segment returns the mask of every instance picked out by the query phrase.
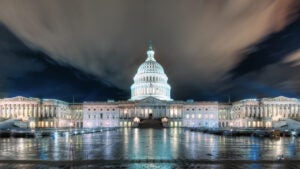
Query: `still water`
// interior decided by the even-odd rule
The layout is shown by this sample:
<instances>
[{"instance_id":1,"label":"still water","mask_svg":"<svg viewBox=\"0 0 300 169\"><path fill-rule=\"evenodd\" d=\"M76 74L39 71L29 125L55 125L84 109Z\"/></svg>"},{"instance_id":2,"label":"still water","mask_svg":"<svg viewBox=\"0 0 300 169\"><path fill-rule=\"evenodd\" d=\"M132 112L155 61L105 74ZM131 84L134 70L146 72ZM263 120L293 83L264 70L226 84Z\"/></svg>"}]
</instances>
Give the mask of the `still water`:
<instances>
[{"instance_id":1,"label":"still water","mask_svg":"<svg viewBox=\"0 0 300 169\"><path fill-rule=\"evenodd\" d=\"M132 129L128 128L111 131L107 131L100 133L88 134L72 136L67 136L51 137L32 139L22 139L18 138L0 139L0 160L12 159L19 160L31 160L35 159L48 160L81 160L104 159L110 160L119 159L193 159L222 160L226 159L249 160L275 160L278 156L282 154L290 159L300 159L300 139L292 137L281 138L277 140L265 138L245 137L236 137L220 136L191 131L183 129Z\"/></svg>"}]
</instances>

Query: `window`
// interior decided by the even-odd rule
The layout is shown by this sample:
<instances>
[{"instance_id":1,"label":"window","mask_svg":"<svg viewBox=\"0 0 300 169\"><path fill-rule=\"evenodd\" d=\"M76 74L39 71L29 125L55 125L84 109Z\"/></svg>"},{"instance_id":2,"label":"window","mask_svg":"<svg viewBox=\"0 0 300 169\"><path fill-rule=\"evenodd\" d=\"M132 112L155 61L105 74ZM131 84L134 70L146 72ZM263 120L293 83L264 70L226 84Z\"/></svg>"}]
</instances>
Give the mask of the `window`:
<instances>
[{"instance_id":1,"label":"window","mask_svg":"<svg viewBox=\"0 0 300 169\"><path fill-rule=\"evenodd\" d=\"M101 112L100 114L100 118L102 119L103 118L103 114Z\"/></svg>"}]
</instances>

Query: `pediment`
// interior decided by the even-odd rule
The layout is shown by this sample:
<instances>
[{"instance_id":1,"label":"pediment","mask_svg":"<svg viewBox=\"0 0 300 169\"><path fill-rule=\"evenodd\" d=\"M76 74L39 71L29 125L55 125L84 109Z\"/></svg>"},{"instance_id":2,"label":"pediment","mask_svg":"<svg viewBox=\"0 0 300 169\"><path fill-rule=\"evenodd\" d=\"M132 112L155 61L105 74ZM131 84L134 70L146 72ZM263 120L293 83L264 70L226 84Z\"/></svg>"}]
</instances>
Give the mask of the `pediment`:
<instances>
[{"instance_id":1,"label":"pediment","mask_svg":"<svg viewBox=\"0 0 300 169\"><path fill-rule=\"evenodd\" d=\"M16 97L8 98L9 99L13 101L20 101L29 100L31 99L21 96L14 96Z\"/></svg>"},{"instance_id":2,"label":"pediment","mask_svg":"<svg viewBox=\"0 0 300 169\"><path fill-rule=\"evenodd\" d=\"M282 96L277 96L279 97L275 97L274 100L279 101L291 101L296 99L294 98L290 98Z\"/></svg>"},{"instance_id":3,"label":"pediment","mask_svg":"<svg viewBox=\"0 0 300 169\"><path fill-rule=\"evenodd\" d=\"M283 96L280 96L272 98L267 98L261 99L264 101L297 101L297 99L293 98L291 98Z\"/></svg>"},{"instance_id":4,"label":"pediment","mask_svg":"<svg viewBox=\"0 0 300 169\"><path fill-rule=\"evenodd\" d=\"M161 104L165 104L166 102L162 100L160 100L154 97L150 96L151 97L148 97L144 99L137 101L137 104L142 105L148 105L151 104L149 105Z\"/></svg>"},{"instance_id":5,"label":"pediment","mask_svg":"<svg viewBox=\"0 0 300 169\"><path fill-rule=\"evenodd\" d=\"M274 100L288 100L291 99L283 96L277 96L279 97L275 97Z\"/></svg>"}]
</instances>

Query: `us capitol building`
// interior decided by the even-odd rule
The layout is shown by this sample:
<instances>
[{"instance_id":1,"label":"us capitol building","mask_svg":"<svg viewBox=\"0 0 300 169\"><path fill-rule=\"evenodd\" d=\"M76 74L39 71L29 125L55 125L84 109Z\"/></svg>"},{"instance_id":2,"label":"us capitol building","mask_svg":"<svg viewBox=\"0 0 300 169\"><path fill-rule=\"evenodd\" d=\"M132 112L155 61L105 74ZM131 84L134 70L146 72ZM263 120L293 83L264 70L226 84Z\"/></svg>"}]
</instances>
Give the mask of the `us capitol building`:
<instances>
[{"instance_id":1,"label":"us capitol building","mask_svg":"<svg viewBox=\"0 0 300 169\"><path fill-rule=\"evenodd\" d=\"M139 67L136 74L133 78L134 82L131 86L131 98L127 101L116 101L110 100L106 102L98 102L68 103L63 101L52 99L48 99L28 98L20 96L0 99L0 119L3 121L15 120L16 124L22 127L35 128L63 128L67 127L82 128L115 127L138 127L141 122L151 119L159 121L165 127L202 127L207 128L230 127L253 128L268 128L275 127L278 122L285 119L300 120L300 103L299 99L279 96L274 98L250 99L241 100L231 103L226 103L188 100L189 101L174 101L171 97L171 87L168 83L168 78L162 66L155 60L155 53L150 43L147 53L147 58Z\"/></svg>"}]
</instances>

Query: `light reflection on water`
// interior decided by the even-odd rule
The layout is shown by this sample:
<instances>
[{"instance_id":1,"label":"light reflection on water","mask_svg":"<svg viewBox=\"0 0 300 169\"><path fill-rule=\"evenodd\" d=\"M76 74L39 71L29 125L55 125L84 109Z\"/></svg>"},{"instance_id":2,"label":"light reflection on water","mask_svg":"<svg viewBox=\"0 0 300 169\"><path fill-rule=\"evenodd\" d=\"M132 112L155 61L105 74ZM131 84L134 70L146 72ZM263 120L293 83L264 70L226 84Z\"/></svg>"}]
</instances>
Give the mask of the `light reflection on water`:
<instances>
[{"instance_id":1,"label":"light reflection on water","mask_svg":"<svg viewBox=\"0 0 300 169\"><path fill-rule=\"evenodd\" d=\"M266 138L261 139L253 137L229 137L206 134L196 132L192 132L182 129L133 129L127 128L114 131L110 131L99 133L71 136L50 137L34 139L24 139L6 138L0 139L0 159L18 159L27 160L36 159L47 160L102 159L116 160L117 159L206 159L213 160L226 159L249 160L274 160L278 156L282 154L290 159L300 159L300 138L281 138L278 140L274 140Z\"/></svg>"}]
</instances>

